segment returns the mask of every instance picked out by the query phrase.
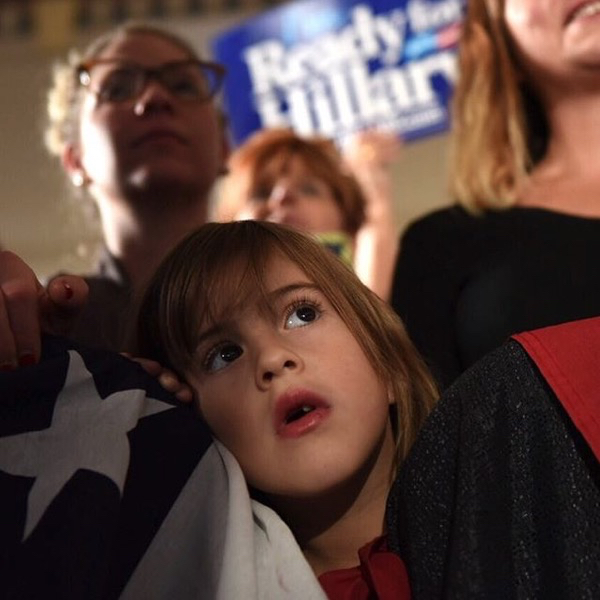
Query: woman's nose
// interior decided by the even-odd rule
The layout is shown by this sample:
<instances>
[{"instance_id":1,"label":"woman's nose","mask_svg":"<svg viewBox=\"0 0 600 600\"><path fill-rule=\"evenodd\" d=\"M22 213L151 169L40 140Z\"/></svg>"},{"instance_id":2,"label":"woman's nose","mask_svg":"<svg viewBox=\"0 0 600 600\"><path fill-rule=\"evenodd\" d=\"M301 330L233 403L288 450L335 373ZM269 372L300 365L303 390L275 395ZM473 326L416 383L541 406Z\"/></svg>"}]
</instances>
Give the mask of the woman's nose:
<instances>
[{"instance_id":1,"label":"woman's nose","mask_svg":"<svg viewBox=\"0 0 600 600\"><path fill-rule=\"evenodd\" d=\"M153 78L151 78L146 81L144 86L137 98L134 107L134 111L136 115L141 116L152 112L167 111L171 110L173 106L173 99L170 93L160 82Z\"/></svg>"},{"instance_id":2,"label":"woman's nose","mask_svg":"<svg viewBox=\"0 0 600 600\"><path fill-rule=\"evenodd\" d=\"M294 193L292 188L289 184L285 183L277 183L273 188L269 197L269 205L274 208L281 205L286 204L293 201L294 197Z\"/></svg>"}]
</instances>

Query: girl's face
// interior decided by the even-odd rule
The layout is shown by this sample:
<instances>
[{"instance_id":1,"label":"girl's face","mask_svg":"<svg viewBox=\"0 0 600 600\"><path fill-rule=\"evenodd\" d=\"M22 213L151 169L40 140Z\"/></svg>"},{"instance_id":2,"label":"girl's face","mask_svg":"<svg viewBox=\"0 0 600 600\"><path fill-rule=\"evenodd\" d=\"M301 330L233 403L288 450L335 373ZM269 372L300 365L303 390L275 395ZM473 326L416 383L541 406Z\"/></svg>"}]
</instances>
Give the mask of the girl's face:
<instances>
[{"instance_id":1,"label":"girl's face","mask_svg":"<svg viewBox=\"0 0 600 600\"><path fill-rule=\"evenodd\" d=\"M176 190L197 191L199 195L205 194L216 179L222 163L222 133L213 104L209 101L204 102L176 97L154 79L150 79L138 97L119 102L99 99L90 88L86 89L80 116L80 137L75 152L90 182L90 191L114 197L128 197L129 192L142 191L153 186ZM170 62L190 59L184 50L156 34L132 33L118 37L109 44L97 58L112 59L149 68L158 68Z\"/></svg>"},{"instance_id":2,"label":"girl's face","mask_svg":"<svg viewBox=\"0 0 600 600\"><path fill-rule=\"evenodd\" d=\"M388 394L355 338L325 297L298 266L283 257L273 257L268 264L266 284L267 302L257 300L229 318L202 331L194 367L186 375L198 394L201 412L215 435L236 457L250 485L268 494L290 498L313 497L336 490L338 486L360 482L367 472L368 489L387 490L395 453L395 446L389 418Z\"/></svg>"},{"instance_id":3,"label":"girl's face","mask_svg":"<svg viewBox=\"0 0 600 600\"><path fill-rule=\"evenodd\" d=\"M504 0L504 19L509 32L516 45L526 71L535 79L535 83L542 88L546 85L578 72L595 74L600 64L600 1L566 0Z\"/></svg>"},{"instance_id":4,"label":"girl's face","mask_svg":"<svg viewBox=\"0 0 600 600\"><path fill-rule=\"evenodd\" d=\"M293 157L282 172L269 183L248 192L248 202L237 218L261 220L284 224L312 233L320 233L344 230L344 219L340 208L329 185L311 173L300 157Z\"/></svg>"}]
</instances>

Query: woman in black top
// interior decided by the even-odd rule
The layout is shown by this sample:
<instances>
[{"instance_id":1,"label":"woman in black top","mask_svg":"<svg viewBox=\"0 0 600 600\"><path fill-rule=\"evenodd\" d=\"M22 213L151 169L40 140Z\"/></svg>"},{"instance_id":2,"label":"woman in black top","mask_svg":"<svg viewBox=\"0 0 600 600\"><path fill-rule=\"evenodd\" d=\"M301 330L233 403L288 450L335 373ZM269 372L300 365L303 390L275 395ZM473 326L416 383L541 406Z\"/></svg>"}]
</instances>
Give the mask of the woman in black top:
<instances>
[{"instance_id":1,"label":"woman in black top","mask_svg":"<svg viewBox=\"0 0 600 600\"><path fill-rule=\"evenodd\" d=\"M468 4L460 48L460 75L455 95L451 190L459 206L439 210L411 225L403 237L391 301L443 385L447 385L472 362L516 332L600 313L600 275L594 261L600 233L599 174L593 149L600 146L600 121L596 113L600 94L600 20L591 4L539 6L537 1L471 0Z\"/></svg>"}]
</instances>

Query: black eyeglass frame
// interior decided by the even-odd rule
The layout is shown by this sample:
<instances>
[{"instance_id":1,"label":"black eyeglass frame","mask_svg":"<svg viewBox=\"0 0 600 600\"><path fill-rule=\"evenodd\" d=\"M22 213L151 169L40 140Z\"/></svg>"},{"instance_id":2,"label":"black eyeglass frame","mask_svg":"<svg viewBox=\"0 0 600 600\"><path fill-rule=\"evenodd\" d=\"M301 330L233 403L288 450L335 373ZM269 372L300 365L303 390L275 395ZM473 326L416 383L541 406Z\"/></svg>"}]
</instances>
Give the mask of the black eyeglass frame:
<instances>
[{"instance_id":1,"label":"black eyeglass frame","mask_svg":"<svg viewBox=\"0 0 600 600\"><path fill-rule=\"evenodd\" d=\"M141 66L137 63L124 61L117 59L105 59L99 58L83 62L78 65L76 69L76 80L79 86L88 89L97 96L100 96L100 92L90 88L91 80L91 70L97 65L108 65L113 64L138 71L142 76L142 84L137 94L126 99L123 99L122 102L136 98L146 86L151 79L153 79L163 85L161 74L164 70L175 66L194 65L199 67L201 71L206 70L211 71L214 76L215 85L208 96L196 99L199 102L206 102L211 100L218 94L222 87L227 70L225 66L220 63L193 58L166 62L159 67L150 68Z\"/></svg>"}]
</instances>

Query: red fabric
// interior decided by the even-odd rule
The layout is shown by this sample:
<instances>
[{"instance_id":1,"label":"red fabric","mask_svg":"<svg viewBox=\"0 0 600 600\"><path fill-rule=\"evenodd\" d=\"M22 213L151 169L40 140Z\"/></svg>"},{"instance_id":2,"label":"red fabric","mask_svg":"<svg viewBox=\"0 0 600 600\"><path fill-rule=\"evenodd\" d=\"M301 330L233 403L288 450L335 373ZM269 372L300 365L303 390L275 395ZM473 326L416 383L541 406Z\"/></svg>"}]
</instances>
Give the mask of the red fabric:
<instances>
[{"instance_id":1,"label":"red fabric","mask_svg":"<svg viewBox=\"0 0 600 600\"><path fill-rule=\"evenodd\" d=\"M513 336L529 354L569 415L575 425L589 445L596 457L600 460L600 316L527 332Z\"/></svg>"},{"instance_id":2,"label":"red fabric","mask_svg":"<svg viewBox=\"0 0 600 600\"><path fill-rule=\"evenodd\" d=\"M360 565L355 567L326 572L319 577L319 581L330 600L410 600L411 596L407 571L401 558L388 550L384 537L379 537L361 548L358 553Z\"/></svg>"}]
</instances>

